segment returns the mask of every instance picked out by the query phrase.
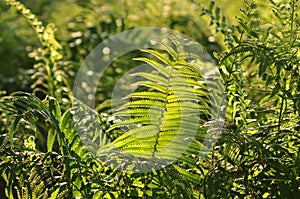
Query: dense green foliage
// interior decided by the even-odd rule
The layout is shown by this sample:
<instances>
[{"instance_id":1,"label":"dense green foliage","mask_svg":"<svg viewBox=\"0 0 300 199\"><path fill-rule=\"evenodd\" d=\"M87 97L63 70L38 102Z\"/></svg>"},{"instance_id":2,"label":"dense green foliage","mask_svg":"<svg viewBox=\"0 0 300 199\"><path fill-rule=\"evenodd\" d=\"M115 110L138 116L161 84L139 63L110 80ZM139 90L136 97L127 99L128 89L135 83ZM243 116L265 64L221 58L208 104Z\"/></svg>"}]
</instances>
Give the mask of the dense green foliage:
<instances>
[{"instance_id":1,"label":"dense green foliage","mask_svg":"<svg viewBox=\"0 0 300 199\"><path fill-rule=\"evenodd\" d=\"M23 15L35 32L41 44L28 54L36 60L31 68L15 79L32 87L11 89L11 83L1 80L0 105L0 196L6 198L271 198L297 198L300 194L300 73L299 4L298 0L280 1L271 0L260 2L245 0L237 19L237 25L230 25L227 18L213 0L206 6L197 1L184 2L183 7L190 8L193 15L182 15L178 13L167 12L172 6L177 7L178 1L170 1L163 21L157 18L147 25L152 13L146 12L139 24L135 22L137 13L128 13L132 20L124 19L117 6L110 8L113 13L99 15L102 6L92 1L76 2L73 14L67 20L69 34L61 33L56 37L54 24L43 25L36 16L20 2L13 0L7 0L6 12L16 10ZM173 44L164 44L165 50L142 49L123 56L114 62L104 76L104 85L97 90L96 101L99 105L96 111L72 98L72 86L80 63L97 44L111 35L136 26L156 25L160 22L167 27L178 30L194 38L204 44L213 55L218 65L226 91L226 113L224 126L220 129L211 128L217 121L213 119L215 114L207 91L208 83L203 83L203 77L196 68L195 63L191 63L183 56L184 48L172 37ZM112 87L123 74L140 62L147 63L152 66L152 73L135 72L135 76L143 77L147 80L135 82L143 88L126 97L131 99L113 112L107 104L112 92ZM83 129L101 143L91 150L97 153L91 154L84 146L78 126L95 122L100 125L88 125L89 129ZM211 130L222 131L216 135L212 133L210 139L219 138L211 145L202 143ZM148 9L154 13L161 5L144 1ZM190 140L184 154L182 154L182 140ZM204 32L209 28L199 28L210 23L209 29L212 35L208 39ZM73 115L85 115L84 120L75 122ZM166 153L159 152L169 143L173 143ZM16 45L9 42L11 35L6 34L5 40L11 47ZM18 62L22 62L26 55L18 55ZM124 3L124 12L132 5ZM180 107L185 107L188 112L180 112ZM37 1L46 5L51 4L47 1ZM190 134L192 128L197 129L195 134ZM203 152L211 146L212 151ZM164 166L156 168L157 162ZM1 70L6 70L2 61ZM103 12L110 10L104 6ZM13 48L7 53L15 53ZM186 122L179 123L183 117ZM14 90L23 90L17 92L9 93ZM41 15L41 20L48 17ZM133 165L140 165L128 170ZM182 53L174 49L182 49ZM120 153L115 148L122 149ZM208 42L213 39L217 42ZM57 24L58 28L63 24ZM13 62L9 64L21 64Z\"/></svg>"}]
</instances>

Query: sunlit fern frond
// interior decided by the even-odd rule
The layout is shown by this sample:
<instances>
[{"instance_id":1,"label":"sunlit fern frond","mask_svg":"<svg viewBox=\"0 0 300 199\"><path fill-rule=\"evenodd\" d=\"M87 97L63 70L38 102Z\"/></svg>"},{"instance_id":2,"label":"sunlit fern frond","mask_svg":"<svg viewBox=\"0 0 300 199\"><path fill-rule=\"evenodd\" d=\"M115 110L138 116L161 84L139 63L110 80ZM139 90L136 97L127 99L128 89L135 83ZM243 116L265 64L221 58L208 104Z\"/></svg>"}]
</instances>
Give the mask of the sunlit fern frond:
<instances>
[{"instance_id":1,"label":"sunlit fern frond","mask_svg":"<svg viewBox=\"0 0 300 199\"><path fill-rule=\"evenodd\" d=\"M197 65L190 62L187 53L183 53L177 38L171 38L172 41L170 45L164 44L166 50L158 51L147 49L142 51L149 54L149 57L136 58L136 60L148 64L153 69L151 73L141 72L136 72L130 75L140 78L134 83L139 89L124 98L127 102L120 107L114 112L113 117L116 122L110 127L109 132L116 131L120 132L121 136L117 137L114 142L99 150L98 155L104 157L107 151L112 154L111 150L125 157L132 156L138 159L142 159L160 161L164 162L173 161L178 159L182 154L188 150L192 152L195 145L191 145L195 139L200 138L203 140L205 133L202 126L210 118L211 112L211 96L204 79ZM194 150L194 154L200 151Z\"/></svg>"}]
</instances>

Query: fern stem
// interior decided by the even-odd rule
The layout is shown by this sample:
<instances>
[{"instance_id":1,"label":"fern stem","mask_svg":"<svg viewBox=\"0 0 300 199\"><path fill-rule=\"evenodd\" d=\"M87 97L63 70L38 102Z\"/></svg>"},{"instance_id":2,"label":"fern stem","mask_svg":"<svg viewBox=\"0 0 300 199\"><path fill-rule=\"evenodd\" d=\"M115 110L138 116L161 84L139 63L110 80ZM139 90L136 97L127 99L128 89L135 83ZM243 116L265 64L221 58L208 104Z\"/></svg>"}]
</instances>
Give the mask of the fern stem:
<instances>
[{"instance_id":1,"label":"fern stem","mask_svg":"<svg viewBox=\"0 0 300 199\"><path fill-rule=\"evenodd\" d=\"M155 156L155 152L157 151L158 142L160 135L161 128L160 128L162 125L162 120L164 116L164 112L162 112L160 118L160 122L158 126L158 131L155 142L154 147L154 149L152 153L152 158L156 157ZM172 75L171 75L173 71L173 65L170 70L167 84L167 89L164 102L164 108L165 110L163 111L167 111L166 107L167 105L167 99L169 94L170 88L170 80Z\"/></svg>"}]
</instances>

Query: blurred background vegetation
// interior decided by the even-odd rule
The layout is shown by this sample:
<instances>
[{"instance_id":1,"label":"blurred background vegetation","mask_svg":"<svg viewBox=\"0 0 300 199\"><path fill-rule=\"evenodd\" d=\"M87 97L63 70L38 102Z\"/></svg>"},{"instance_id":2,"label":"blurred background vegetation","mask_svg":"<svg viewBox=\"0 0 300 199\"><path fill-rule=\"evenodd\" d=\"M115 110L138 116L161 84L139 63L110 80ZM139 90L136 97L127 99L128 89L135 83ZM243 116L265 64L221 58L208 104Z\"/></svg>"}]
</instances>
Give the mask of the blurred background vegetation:
<instances>
[{"instance_id":1,"label":"blurred background vegetation","mask_svg":"<svg viewBox=\"0 0 300 199\"><path fill-rule=\"evenodd\" d=\"M69 62L64 64L72 64L73 68L78 68L83 60L89 52L103 40L111 35L136 27L164 27L179 31L193 38L205 46L209 52L218 51L222 49L219 38L215 38L214 33L209 28L207 19L199 17L201 11L198 6L191 1L167 0L161 1L139 0L128 1L122 0L89 0L85 1L79 0L56 0L52 1L48 0L23 0L22 2L36 14L38 18L46 24L51 23L55 24L57 30L56 37L62 45L65 57ZM33 82L31 76L36 71L32 68L35 62L36 50L40 45L35 33L25 19L19 15L15 9L9 9L3 0L0 3L0 68L0 90L5 90L8 94L18 90L32 92L31 86ZM215 2L221 7L228 19L232 24L236 23L235 16L238 12L242 4L242 0L235 1L224 0ZM205 5L209 5L208 1L200 0ZM123 71L120 68L116 70Z\"/></svg>"}]
</instances>

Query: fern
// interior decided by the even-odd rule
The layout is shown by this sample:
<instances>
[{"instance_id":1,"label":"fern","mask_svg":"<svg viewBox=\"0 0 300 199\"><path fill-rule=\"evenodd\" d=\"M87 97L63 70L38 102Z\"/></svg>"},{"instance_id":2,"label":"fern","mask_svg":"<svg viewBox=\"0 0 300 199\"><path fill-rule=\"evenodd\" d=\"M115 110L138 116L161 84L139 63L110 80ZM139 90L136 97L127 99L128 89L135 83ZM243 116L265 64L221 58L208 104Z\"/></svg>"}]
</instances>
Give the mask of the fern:
<instances>
[{"instance_id":1,"label":"fern","mask_svg":"<svg viewBox=\"0 0 300 199\"><path fill-rule=\"evenodd\" d=\"M299 33L299 20L295 18L299 13L298 1L291 0L277 3L271 0L267 2L259 2L244 0L245 8L241 9L241 17L237 18L239 25L235 27L228 25L221 15L220 9L215 6L215 2L211 1L209 8L203 8L203 14L210 17L212 25L216 26L216 32L221 32L224 38L228 38L227 43L227 50L220 55L215 54L220 63L220 72L225 82L228 99L227 119L228 123L225 127L208 160L207 167L204 161L203 166L209 169L205 175L201 192L205 198L212 198L219 197L226 198L234 196L242 198L247 197L259 198L264 197L293 197L300 192L296 189L300 186L295 180L296 173L290 175L291 171L284 166L285 162L292 168L296 169L297 159L291 153L298 153L296 149L299 145L299 137L294 135L299 131L297 128L298 108L294 105L299 104L296 99L299 93L296 89L299 81L299 58L296 54L299 43L297 33ZM267 15L260 15L259 10L267 7L274 12ZM258 193L256 187L259 183L260 188ZM226 28L232 31L225 32ZM286 192L282 189L293 191ZM293 143L290 138L295 139ZM271 179L265 181L262 179Z\"/></svg>"},{"instance_id":2,"label":"fern","mask_svg":"<svg viewBox=\"0 0 300 199\"><path fill-rule=\"evenodd\" d=\"M220 66L219 70L225 83L229 107L226 124L223 128L222 115L227 103L222 90L222 83L217 77L203 73L199 68L206 65L195 55L189 54L181 40L175 37L170 37L170 43L162 43L164 50L157 51L152 49L142 50L142 54L147 56L134 59L152 66L153 72L136 72L132 75L143 79L134 83L140 88L126 97L126 103L116 109L108 119L75 99L72 109L63 103L71 99L64 91L70 91L67 68L61 69L65 64L61 52L61 47L54 35L55 29L54 25L43 26L35 16L22 4L13 0L7 0L8 4L20 11L33 27L43 46L35 53L38 63L35 67L40 71L31 76L37 80L33 86L35 93L40 91L46 95L44 101L32 94L20 92L1 98L0 105L1 116L0 130L6 133L0 135L0 150L1 154L0 167L1 178L5 181L5 195L10 198L199 198L224 198L237 197L242 198L285 197L294 198L299 195L299 103L299 32L296 0L290 0L290 4L278 3L270 0L276 21L271 21L273 27L257 20L258 15L256 9L261 4L245 0L245 8L241 12L237 27L231 26L213 0L208 8L202 7L203 14L209 17L214 28L223 35L227 51L217 56ZM265 91L259 90L259 95L253 94L255 85L263 86ZM38 146L39 142L48 147L44 149ZM32 147L28 147L28 142L35 142Z\"/></svg>"},{"instance_id":3,"label":"fern","mask_svg":"<svg viewBox=\"0 0 300 199\"><path fill-rule=\"evenodd\" d=\"M49 123L50 127L47 135L42 135L48 137L48 151L51 152L53 147L55 137L57 133L60 149L63 154L68 154L67 150L65 147L65 142L64 137L59 127L60 114L60 108L56 99L52 98L51 97L47 98L43 101L33 95L21 92L16 92L7 97L3 97L1 101L1 105L4 110L10 110L10 114L14 114L14 117L9 133L10 144L13 145L13 138L16 131L21 123L25 121L26 122L33 125L32 130L39 134L40 129L36 126L38 125L38 120L41 119ZM15 107L14 111L10 109L10 107ZM38 138L38 136L35 137Z\"/></svg>"},{"instance_id":4,"label":"fern","mask_svg":"<svg viewBox=\"0 0 300 199\"><path fill-rule=\"evenodd\" d=\"M33 198L48 198L60 187L59 184L63 177L62 174L63 170L59 162L59 158L58 154L53 153L43 154L42 153L36 154L25 152L20 153L16 154L10 152L6 159L11 160L1 164L1 171L3 179L5 179L6 183L6 197L11 198L22 198L26 199ZM61 189L65 189L62 186ZM57 198L63 198L62 196Z\"/></svg>"},{"instance_id":5,"label":"fern","mask_svg":"<svg viewBox=\"0 0 300 199\"><path fill-rule=\"evenodd\" d=\"M25 17L36 33L42 45L42 48L38 48L36 52L31 53L35 55L33 56L38 63L34 65L35 71L31 78L37 80L32 85L35 94L37 93L41 93L44 95L48 95L62 99L64 99L65 104L71 100L71 93L66 94L65 90L71 91L70 83L68 79L71 74L67 72L66 68L70 68L71 65L67 62L62 62L63 56L61 51L62 47L56 39L54 34L56 30L54 24L49 24L45 27L31 11L18 1L14 0L6 0L7 4L15 8Z\"/></svg>"},{"instance_id":6,"label":"fern","mask_svg":"<svg viewBox=\"0 0 300 199\"><path fill-rule=\"evenodd\" d=\"M136 163L142 161L146 161L148 165L143 170L151 167L159 169L156 164L166 165L171 162L176 160L186 151L190 153L198 154L201 147L193 142L196 136L204 141L205 135L205 131L202 126L207 120L201 118L210 118L211 112L210 95L206 85L203 84L204 80L197 67L187 62L184 56L177 52L175 48L165 44L165 53L158 52L153 50L144 50L151 58L136 58L135 60L142 61L149 64L153 69L152 73L137 72L131 75L142 77L143 79L134 83L143 88L143 91L137 91L125 97L130 101L117 109L112 116L116 122L108 129L108 133L117 131L121 135L111 142L100 148L97 153L98 157L106 162L110 159L115 159L115 155L118 157L117 164L124 164L129 168ZM179 43L176 38L172 38L172 44ZM181 49L179 45L177 49Z\"/></svg>"}]
</instances>

